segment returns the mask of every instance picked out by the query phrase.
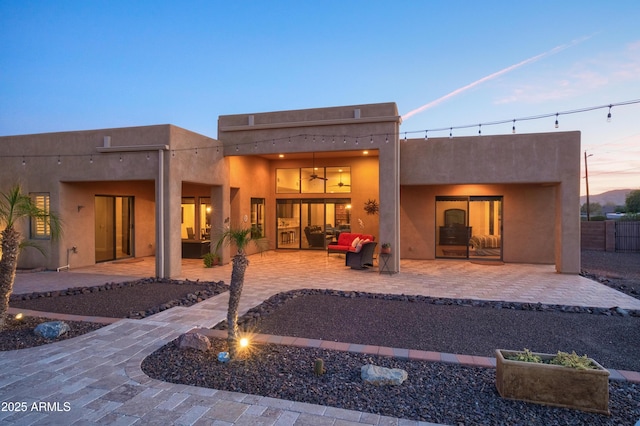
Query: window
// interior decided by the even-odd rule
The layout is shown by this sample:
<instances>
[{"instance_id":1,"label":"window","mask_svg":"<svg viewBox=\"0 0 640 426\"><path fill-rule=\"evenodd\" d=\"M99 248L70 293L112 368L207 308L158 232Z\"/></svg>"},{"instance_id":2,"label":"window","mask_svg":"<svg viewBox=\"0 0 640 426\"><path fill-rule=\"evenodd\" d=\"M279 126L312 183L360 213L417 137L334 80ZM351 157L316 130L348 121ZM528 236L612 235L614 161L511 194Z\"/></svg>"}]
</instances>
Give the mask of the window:
<instances>
[{"instance_id":1,"label":"window","mask_svg":"<svg viewBox=\"0 0 640 426\"><path fill-rule=\"evenodd\" d=\"M276 193L300 193L300 169L276 169Z\"/></svg>"},{"instance_id":2,"label":"window","mask_svg":"<svg viewBox=\"0 0 640 426\"><path fill-rule=\"evenodd\" d=\"M191 197L183 197L181 205L182 216L181 233L181 238L183 239L196 240L196 230L198 229L196 226L196 211L195 198Z\"/></svg>"},{"instance_id":3,"label":"window","mask_svg":"<svg viewBox=\"0 0 640 426\"><path fill-rule=\"evenodd\" d=\"M200 207L199 211L200 235L202 240L209 240L211 237L211 215L212 209L211 202L209 197L199 197L199 203Z\"/></svg>"},{"instance_id":4,"label":"window","mask_svg":"<svg viewBox=\"0 0 640 426\"><path fill-rule=\"evenodd\" d=\"M305 194L328 193L351 193L351 176L350 167L346 166L344 167L314 167L287 169L276 169L276 193L282 194L287 193L301 193Z\"/></svg>"},{"instance_id":5,"label":"window","mask_svg":"<svg viewBox=\"0 0 640 426\"><path fill-rule=\"evenodd\" d=\"M32 193L30 195L37 208L44 212L47 217L32 218L31 223L31 239L49 239L51 236L51 231L50 224L48 217L50 210L50 197L49 193Z\"/></svg>"},{"instance_id":6,"label":"window","mask_svg":"<svg viewBox=\"0 0 640 426\"><path fill-rule=\"evenodd\" d=\"M258 238L265 238L265 225L264 227L265 219L264 215L265 209L265 198L251 198L251 237L255 239Z\"/></svg>"}]
</instances>

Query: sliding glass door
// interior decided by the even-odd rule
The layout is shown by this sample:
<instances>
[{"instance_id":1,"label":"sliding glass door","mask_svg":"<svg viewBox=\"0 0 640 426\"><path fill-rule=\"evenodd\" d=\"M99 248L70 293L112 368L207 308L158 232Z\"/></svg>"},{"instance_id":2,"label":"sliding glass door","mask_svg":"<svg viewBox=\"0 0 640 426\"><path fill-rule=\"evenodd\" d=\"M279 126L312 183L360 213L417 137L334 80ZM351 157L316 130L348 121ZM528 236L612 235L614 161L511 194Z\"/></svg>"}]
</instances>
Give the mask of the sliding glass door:
<instances>
[{"instance_id":1,"label":"sliding glass door","mask_svg":"<svg viewBox=\"0 0 640 426\"><path fill-rule=\"evenodd\" d=\"M133 197L123 196L95 196L95 254L96 262L100 262L114 260L133 256Z\"/></svg>"},{"instance_id":2,"label":"sliding glass door","mask_svg":"<svg viewBox=\"0 0 640 426\"><path fill-rule=\"evenodd\" d=\"M276 244L277 248L308 249L324 250L328 244L336 240L340 232L350 232L350 199L276 199L277 240Z\"/></svg>"},{"instance_id":3,"label":"sliding glass door","mask_svg":"<svg viewBox=\"0 0 640 426\"><path fill-rule=\"evenodd\" d=\"M445 258L485 259L490 260L502 259L502 207L503 201L501 196L457 196L451 197L436 197L436 257Z\"/></svg>"}]
</instances>

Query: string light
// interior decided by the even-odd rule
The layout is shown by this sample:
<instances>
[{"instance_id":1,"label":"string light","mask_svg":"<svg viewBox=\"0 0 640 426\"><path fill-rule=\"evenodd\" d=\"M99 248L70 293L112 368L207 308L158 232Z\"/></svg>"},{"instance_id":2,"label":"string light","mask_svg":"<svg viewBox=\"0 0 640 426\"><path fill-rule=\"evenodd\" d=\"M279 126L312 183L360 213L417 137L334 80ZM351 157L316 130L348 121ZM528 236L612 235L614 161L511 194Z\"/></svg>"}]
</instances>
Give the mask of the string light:
<instances>
[{"instance_id":1,"label":"string light","mask_svg":"<svg viewBox=\"0 0 640 426\"><path fill-rule=\"evenodd\" d=\"M516 121L527 121L544 119L555 116L554 126L559 129L559 116L564 115L581 113L608 108L607 115L607 122L610 122L612 116L611 111L614 106L625 106L640 103L640 99L636 99L622 102L608 104L552 113L526 117L513 118L506 120L501 120L461 126L450 126L442 128L433 128L411 131L404 131L404 141L408 141L408 135L421 132L424 132L424 141L428 140L428 136L429 132L439 132L449 130L449 138L453 138L453 129L459 129L478 128L478 135L482 135L482 126L493 126L508 123L512 124L512 133L516 134ZM336 142L336 137L342 137L345 145L348 137L356 139L356 145L359 145L359 138L365 137L370 137L370 142L372 145L377 134L361 135L351 135L301 134L299 135L290 135L282 138L252 141L236 143L236 152L239 152L239 145L253 144L257 150L260 144L271 142L272 146L276 148L276 142L284 141L288 140L288 144L292 144L292 138L302 138L307 139L312 137L314 142L320 137L325 141L325 137L331 137L333 146ZM93 165L93 154L55 154L51 155L43 154L23 155L25 154L11 155L0 155L0 158L21 158L22 164L26 166L27 158L32 158L41 157L46 158L57 157L58 164L62 164L62 157L89 157L89 162ZM171 156L175 157L176 151L190 151L199 154L200 150L205 149L212 149L213 146L203 146L186 148L171 149ZM220 153L220 148L223 144L218 143L215 147L217 153ZM385 135L385 143L389 144L389 136L387 132ZM123 156L119 153L119 161L123 162ZM147 159L150 159L148 152Z\"/></svg>"}]
</instances>

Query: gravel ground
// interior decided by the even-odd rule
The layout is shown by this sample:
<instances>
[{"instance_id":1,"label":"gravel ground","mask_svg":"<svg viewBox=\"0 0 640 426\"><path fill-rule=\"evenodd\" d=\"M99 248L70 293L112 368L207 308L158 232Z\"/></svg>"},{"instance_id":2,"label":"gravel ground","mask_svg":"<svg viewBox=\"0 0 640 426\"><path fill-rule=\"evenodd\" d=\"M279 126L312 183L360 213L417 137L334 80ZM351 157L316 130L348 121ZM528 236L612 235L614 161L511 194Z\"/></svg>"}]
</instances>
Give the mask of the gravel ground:
<instances>
[{"instance_id":1,"label":"gravel ground","mask_svg":"<svg viewBox=\"0 0 640 426\"><path fill-rule=\"evenodd\" d=\"M150 376L173 382L204 386L357 410L410 419L458 425L502 425L506 424L547 425L631 425L640 419L640 386L626 383L610 382L610 416L606 416L506 400L499 397L495 389L495 370L438 363L418 362L329 351L262 344L254 349L249 359L222 365L215 360L218 352L225 349L225 341L213 340L214 349L206 354L189 351L178 351L173 341L143 361L143 369ZM474 306L472 301L403 301L386 300L387 296L373 298L351 297L321 295L323 300L312 303L284 303L268 315L261 315L255 329L266 331L269 324L274 334L293 333L296 325L304 321L305 337L318 336L331 339L331 333L338 331L346 334L332 336L337 340L372 342L380 339L378 344L407 348L419 340L414 337L421 332L428 350L469 354L478 351L484 354L497 347L516 349L526 346L537 351L551 339L551 353L564 344L569 350L584 346L585 352L610 368L640 369L623 366L635 366L640 341L637 312L625 316L614 310L592 313L568 313L566 307L526 306ZM584 275L638 298L640 287L640 254L582 252ZM400 386L390 388L363 385L359 377L360 366L367 363L408 370L409 380ZM409 308L434 309L422 314L430 319L429 325L410 322ZM312 372L313 360L323 357L328 373L317 378ZM42 309L55 312L65 297L51 297ZM314 304L330 315L312 317L305 309ZM506 340L482 348L481 344L507 334ZM618 332L621 326L626 331L611 337L610 342L596 340ZM155 307L167 301L157 292L153 292L156 298ZM384 320L405 314L400 324ZM137 297L132 295L126 298L114 297L119 304ZM102 292L98 290L89 294L87 303ZM340 319L335 317L346 309L349 313ZM463 322L470 328L451 328ZM343 303L350 305L337 310L334 305ZM495 337L497 322L503 333ZM0 333L0 347L7 337ZM146 287L137 287L141 294ZM617 351L628 351L619 356Z\"/></svg>"},{"instance_id":2,"label":"gravel ground","mask_svg":"<svg viewBox=\"0 0 640 426\"><path fill-rule=\"evenodd\" d=\"M11 307L47 312L117 318L142 318L176 306L189 306L227 290L229 288L222 282L201 282L165 280L150 278L124 283L107 283L100 286L73 288L65 290L16 295L12 295L10 302ZM19 349L47 344L53 341L45 339L34 334L33 329L40 323L53 320L46 318L27 317L19 321L9 316L4 330L0 332L0 351ZM64 340L95 330L105 325L88 322L65 321L72 329L54 341Z\"/></svg>"},{"instance_id":3,"label":"gravel ground","mask_svg":"<svg viewBox=\"0 0 640 426\"><path fill-rule=\"evenodd\" d=\"M0 351L5 351L28 348L47 344L52 342L52 340L46 339L35 334L33 331L38 324L49 321L56 321L52 319L27 317L20 320L16 320L12 317L6 319L6 329L0 332ZM89 332L94 331L104 326L104 324L86 322L66 321L71 330L64 334L54 341L60 341L79 336Z\"/></svg>"},{"instance_id":4,"label":"gravel ground","mask_svg":"<svg viewBox=\"0 0 640 426\"><path fill-rule=\"evenodd\" d=\"M500 399L495 387L495 370L438 363L421 362L314 349L261 344L244 360L227 364L217 363L217 352L226 350L225 341L213 339L214 349L208 353L179 350L174 342L157 351L144 361L143 370L152 377L167 381L248 393L430 422L460 425L631 425L640 419L640 385L610 381L610 416ZM588 354L607 367L640 371L640 313L604 309L595 311L573 307L530 305L410 297L400 301L396 296L311 290L279 295L250 311L243 319L245 328L258 332L435 351L492 356L495 348L519 349L526 347L539 352L572 351ZM639 255L588 252L582 256L585 275L632 295L640 289L638 276ZM397 387L379 387L364 385L359 377L360 367L366 363L405 369L409 374L408 381ZM328 373L318 378L313 373L313 361L322 357Z\"/></svg>"}]
</instances>

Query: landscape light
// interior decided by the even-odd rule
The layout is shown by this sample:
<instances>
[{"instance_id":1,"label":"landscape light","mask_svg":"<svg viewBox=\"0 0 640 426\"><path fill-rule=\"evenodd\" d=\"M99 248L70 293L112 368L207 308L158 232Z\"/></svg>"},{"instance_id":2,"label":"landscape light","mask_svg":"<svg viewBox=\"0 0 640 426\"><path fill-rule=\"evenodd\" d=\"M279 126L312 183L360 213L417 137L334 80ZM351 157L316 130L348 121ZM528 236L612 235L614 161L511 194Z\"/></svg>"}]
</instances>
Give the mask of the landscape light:
<instances>
[{"instance_id":1,"label":"landscape light","mask_svg":"<svg viewBox=\"0 0 640 426\"><path fill-rule=\"evenodd\" d=\"M244 337L240 339L239 344L241 348L245 348L249 346L249 339L245 337Z\"/></svg>"},{"instance_id":2,"label":"landscape light","mask_svg":"<svg viewBox=\"0 0 640 426\"><path fill-rule=\"evenodd\" d=\"M23 313L19 313L15 315L15 320L19 320L18 321L22 320L24 316L23 317Z\"/></svg>"}]
</instances>

